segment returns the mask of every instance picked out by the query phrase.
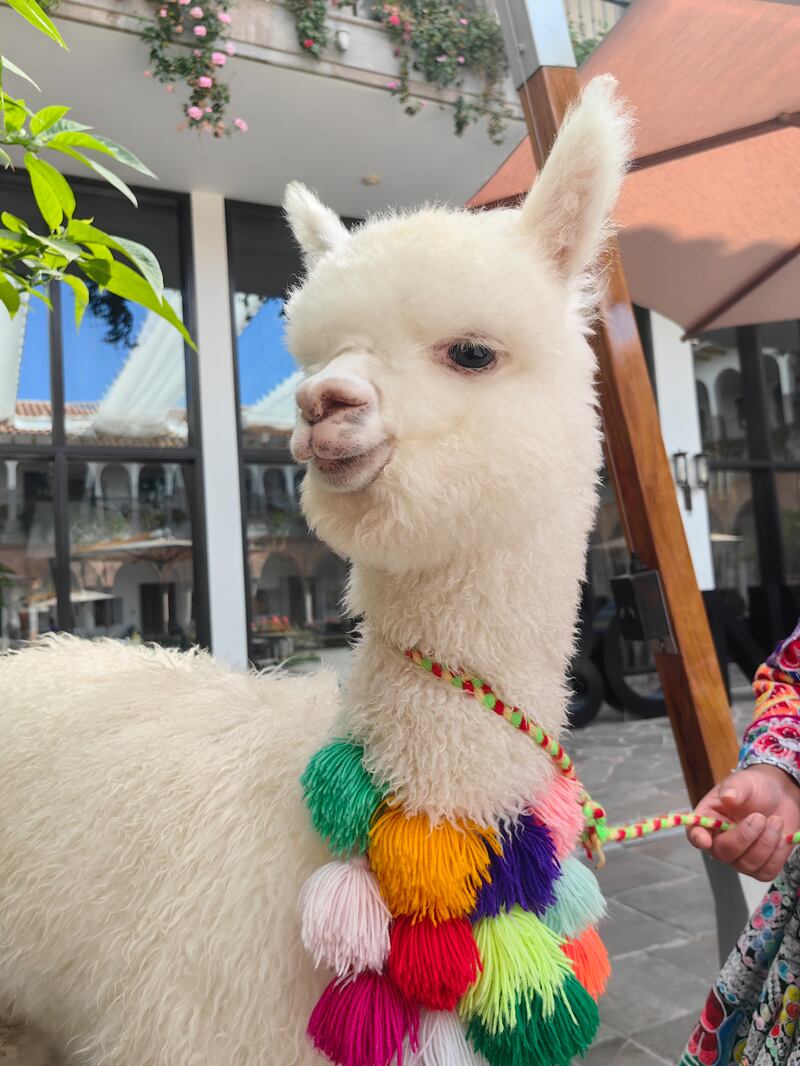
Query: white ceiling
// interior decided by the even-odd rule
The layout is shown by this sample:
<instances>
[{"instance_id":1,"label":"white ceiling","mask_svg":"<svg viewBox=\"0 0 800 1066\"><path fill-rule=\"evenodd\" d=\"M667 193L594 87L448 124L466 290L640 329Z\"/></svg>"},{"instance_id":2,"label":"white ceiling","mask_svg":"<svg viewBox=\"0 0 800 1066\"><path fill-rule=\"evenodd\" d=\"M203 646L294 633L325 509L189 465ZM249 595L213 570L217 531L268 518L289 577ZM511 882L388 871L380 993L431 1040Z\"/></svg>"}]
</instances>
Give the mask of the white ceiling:
<instances>
[{"instance_id":1,"label":"white ceiling","mask_svg":"<svg viewBox=\"0 0 800 1066\"><path fill-rule=\"evenodd\" d=\"M43 93L24 92L31 106L66 103L73 105L73 116L130 148L158 174L162 188L177 191L212 190L233 198L268 204L279 204L285 183L297 177L316 189L341 213L356 216L394 204L406 205L431 199L464 203L499 165L523 133L521 124L514 121L503 146L492 145L483 127L470 128L460 139L453 134L451 112L430 104L414 119L404 114L398 101L385 91L238 58L227 64L232 95L230 118L240 115L249 122L250 132L221 140L176 129L181 119L180 93L168 94L164 87L142 75L148 63L145 48L135 35L57 18L71 51L62 51L4 7L0 12L0 39L13 42L8 55L40 84ZM365 187L359 179L367 173L378 173L384 178L378 187ZM7 89L22 96L23 83L7 75ZM127 181L149 184L124 168L115 167ZM89 173L68 161L67 170Z\"/></svg>"}]
</instances>

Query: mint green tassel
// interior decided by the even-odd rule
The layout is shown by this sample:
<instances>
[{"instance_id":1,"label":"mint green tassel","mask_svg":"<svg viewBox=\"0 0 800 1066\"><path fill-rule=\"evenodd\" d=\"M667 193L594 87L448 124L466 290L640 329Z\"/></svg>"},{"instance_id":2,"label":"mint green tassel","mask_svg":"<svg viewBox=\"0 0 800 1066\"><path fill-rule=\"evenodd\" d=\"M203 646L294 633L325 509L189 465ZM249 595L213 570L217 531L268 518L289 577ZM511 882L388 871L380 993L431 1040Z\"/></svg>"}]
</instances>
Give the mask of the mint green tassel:
<instances>
[{"instance_id":1,"label":"mint green tassel","mask_svg":"<svg viewBox=\"0 0 800 1066\"><path fill-rule=\"evenodd\" d=\"M573 857L568 857L562 861L562 876L553 884L557 902L542 915L543 923L559 936L567 940L576 938L590 926L596 926L606 912L606 903L594 874L579 860Z\"/></svg>"},{"instance_id":2,"label":"mint green tassel","mask_svg":"<svg viewBox=\"0 0 800 1066\"><path fill-rule=\"evenodd\" d=\"M597 1004L573 976L569 976L563 987L563 995L558 997L554 1013L548 1017L544 1016L540 997L524 998L517 1001L513 1028L504 1028L492 1033L477 1015L469 1021L468 1037L478 1053L483 1055L491 1066L568 1066L576 1056L583 1055L595 1036L599 1023Z\"/></svg>"},{"instance_id":3,"label":"mint green tassel","mask_svg":"<svg viewBox=\"0 0 800 1066\"><path fill-rule=\"evenodd\" d=\"M369 829L373 815L386 793L376 788L363 765L363 747L342 739L329 743L312 757L301 779L305 799L315 830L327 841L332 852L343 856L354 851L361 853L366 851L369 840Z\"/></svg>"}]
</instances>

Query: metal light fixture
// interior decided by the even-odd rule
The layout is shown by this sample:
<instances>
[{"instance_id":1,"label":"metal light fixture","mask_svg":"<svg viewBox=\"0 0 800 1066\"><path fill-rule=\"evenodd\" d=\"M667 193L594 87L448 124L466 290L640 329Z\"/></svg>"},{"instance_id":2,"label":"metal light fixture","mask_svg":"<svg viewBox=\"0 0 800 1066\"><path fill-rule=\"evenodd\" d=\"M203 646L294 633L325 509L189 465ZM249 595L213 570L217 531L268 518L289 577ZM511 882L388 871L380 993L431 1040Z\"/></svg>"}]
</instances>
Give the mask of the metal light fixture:
<instances>
[{"instance_id":1,"label":"metal light fixture","mask_svg":"<svg viewBox=\"0 0 800 1066\"><path fill-rule=\"evenodd\" d=\"M701 452L694 455L695 473L697 488L708 492L709 484L709 456L707 452Z\"/></svg>"},{"instance_id":2,"label":"metal light fixture","mask_svg":"<svg viewBox=\"0 0 800 1066\"><path fill-rule=\"evenodd\" d=\"M688 457L686 451L679 451L672 454L672 460L675 480L677 487L683 491L685 507L687 511L692 511L692 497L691 486L689 480L689 470Z\"/></svg>"}]
</instances>

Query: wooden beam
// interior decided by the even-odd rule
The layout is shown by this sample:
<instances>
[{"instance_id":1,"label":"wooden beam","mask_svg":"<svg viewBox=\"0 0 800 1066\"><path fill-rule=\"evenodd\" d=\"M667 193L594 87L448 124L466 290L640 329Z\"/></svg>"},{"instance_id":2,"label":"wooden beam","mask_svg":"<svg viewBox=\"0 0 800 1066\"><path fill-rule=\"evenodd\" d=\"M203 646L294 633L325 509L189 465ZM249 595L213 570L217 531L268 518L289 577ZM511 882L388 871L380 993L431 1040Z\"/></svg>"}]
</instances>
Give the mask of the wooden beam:
<instances>
[{"instance_id":1,"label":"wooden beam","mask_svg":"<svg viewBox=\"0 0 800 1066\"><path fill-rule=\"evenodd\" d=\"M721 299L706 312L705 312L688 327L681 339L685 341L708 328L723 314L739 303L747 296L762 285L773 276L800 255L800 243L781 253L725 297Z\"/></svg>"},{"instance_id":2,"label":"wooden beam","mask_svg":"<svg viewBox=\"0 0 800 1066\"><path fill-rule=\"evenodd\" d=\"M782 129L800 126L800 111L791 113L782 113L771 119L673 147L634 158L631 164L631 170L645 169L696 154L757 137Z\"/></svg>"},{"instance_id":3,"label":"wooden beam","mask_svg":"<svg viewBox=\"0 0 800 1066\"><path fill-rule=\"evenodd\" d=\"M656 654L656 663L690 797L694 804L737 764L737 744L729 706L701 594L698 589L659 424L658 415L616 242L612 246L604 320L598 327L593 342L599 365L599 390L611 473L631 552L635 550L644 565L659 570L671 624L676 652ZM542 67L519 89L537 168L542 167L570 101L578 95L579 87L575 69L564 67Z\"/></svg>"}]
</instances>

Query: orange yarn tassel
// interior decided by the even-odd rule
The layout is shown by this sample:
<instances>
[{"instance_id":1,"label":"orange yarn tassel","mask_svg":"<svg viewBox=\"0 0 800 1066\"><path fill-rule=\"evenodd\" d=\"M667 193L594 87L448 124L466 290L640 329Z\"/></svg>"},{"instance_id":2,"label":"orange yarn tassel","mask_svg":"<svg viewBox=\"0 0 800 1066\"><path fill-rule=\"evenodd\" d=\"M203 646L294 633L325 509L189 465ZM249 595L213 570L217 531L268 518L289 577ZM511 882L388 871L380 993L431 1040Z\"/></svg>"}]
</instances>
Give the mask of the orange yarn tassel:
<instances>
[{"instance_id":1,"label":"orange yarn tassel","mask_svg":"<svg viewBox=\"0 0 800 1066\"><path fill-rule=\"evenodd\" d=\"M590 926L576 939L567 941L563 946L563 950L573 964L576 978L596 1001L603 993L611 973L611 966L607 951L596 928Z\"/></svg>"},{"instance_id":2,"label":"orange yarn tassel","mask_svg":"<svg viewBox=\"0 0 800 1066\"><path fill-rule=\"evenodd\" d=\"M500 848L494 830L481 828L471 822L454 825L445 821L433 827L425 814L406 816L400 807L383 806L374 820L370 831L369 860L378 881L383 897L393 916L408 915L418 918L427 917L436 922L469 915L475 906L479 888L483 882L489 882L490 849L499 854Z\"/></svg>"}]
</instances>

